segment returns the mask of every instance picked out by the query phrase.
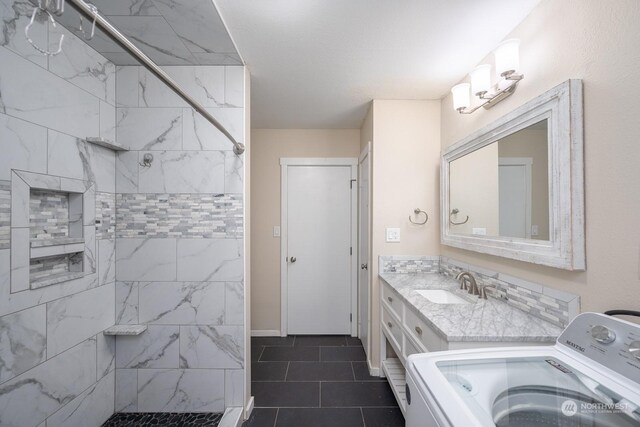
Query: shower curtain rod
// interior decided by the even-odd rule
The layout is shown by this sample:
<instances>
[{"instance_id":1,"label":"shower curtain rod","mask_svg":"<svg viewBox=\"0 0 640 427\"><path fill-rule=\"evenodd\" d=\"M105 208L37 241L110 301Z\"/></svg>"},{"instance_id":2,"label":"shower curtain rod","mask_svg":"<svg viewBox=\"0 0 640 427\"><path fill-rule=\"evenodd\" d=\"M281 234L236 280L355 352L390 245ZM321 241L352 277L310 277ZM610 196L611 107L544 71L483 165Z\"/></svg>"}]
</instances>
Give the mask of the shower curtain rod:
<instances>
[{"instance_id":1,"label":"shower curtain rod","mask_svg":"<svg viewBox=\"0 0 640 427\"><path fill-rule=\"evenodd\" d=\"M139 60L145 68L151 72L168 86L178 95L200 114L212 124L230 140L234 146L233 150L235 154L240 155L246 150L244 144L237 142L224 126L197 101L180 87L174 79L172 78L116 28L97 11L82 0L67 0L82 14L91 21L95 20L108 35L129 53Z\"/></svg>"}]
</instances>

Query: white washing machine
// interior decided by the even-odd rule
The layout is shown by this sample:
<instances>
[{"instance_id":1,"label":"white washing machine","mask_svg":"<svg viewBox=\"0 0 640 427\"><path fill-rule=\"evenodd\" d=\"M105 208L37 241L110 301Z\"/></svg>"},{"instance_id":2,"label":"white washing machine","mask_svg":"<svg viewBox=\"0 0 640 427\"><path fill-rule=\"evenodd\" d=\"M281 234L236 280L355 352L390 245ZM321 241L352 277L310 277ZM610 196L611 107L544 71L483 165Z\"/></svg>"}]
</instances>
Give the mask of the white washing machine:
<instances>
[{"instance_id":1,"label":"white washing machine","mask_svg":"<svg viewBox=\"0 0 640 427\"><path fill-rule=\"evenodd\" d=\"M457 427L487 426L540 427L554 426L571 427L617 427L640 426L640 325L596 313L585 313L576 317L560 336L554 346L464 350L411 355L407 363L407 398L406 427L450 426Z\"/></svg>"}]
</instances>

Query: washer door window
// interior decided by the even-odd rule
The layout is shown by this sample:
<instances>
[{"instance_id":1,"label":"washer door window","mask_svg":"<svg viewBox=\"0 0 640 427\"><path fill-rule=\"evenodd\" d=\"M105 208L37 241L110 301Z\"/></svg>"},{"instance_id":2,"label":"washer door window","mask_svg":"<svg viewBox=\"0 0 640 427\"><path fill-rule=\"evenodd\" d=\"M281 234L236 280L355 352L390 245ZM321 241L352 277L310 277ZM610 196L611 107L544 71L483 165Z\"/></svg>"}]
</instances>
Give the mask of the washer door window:
<instances>
[{"instance_id":1,"label":"washer door window","mask_svg":"<svg viewBox=\"0 0 640 427\"><path fill-rule=\"evenodd\" d=\"M526 358L492 359L468 361L448 361L438 362L437 366L468 407L483 425L497 426L538 427L554 426L571 427L623 427L640 426L640 402L632 402L556 359L550 358Z\"/></svg>"}]
</instances>

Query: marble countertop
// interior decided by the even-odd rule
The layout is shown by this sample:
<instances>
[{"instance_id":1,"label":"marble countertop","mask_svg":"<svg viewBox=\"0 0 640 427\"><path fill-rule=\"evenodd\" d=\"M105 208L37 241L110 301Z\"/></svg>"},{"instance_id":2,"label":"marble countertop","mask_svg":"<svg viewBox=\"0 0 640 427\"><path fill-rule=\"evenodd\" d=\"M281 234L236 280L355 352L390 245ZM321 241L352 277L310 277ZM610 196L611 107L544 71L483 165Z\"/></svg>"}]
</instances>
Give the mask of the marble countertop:
<instances>
[{"instance_id":1,"label":"marble countertop","mask_svg":"<svg viewBox=\"0 0 640 427\"><path fill-rule=\"evenodd\" d=\"M449 342L464 341L509 342L536 342L547 343L554 342L561 332L561 328L524 312L500 300L490 297L486 300L470 295L460 289L457 281L439 274L413 274L383 273L378 276L392 287L406 304L415 308L421 319L443 338ZM426 289L441 289L448 290L473 303L469 304L434 304L414 291Z\"/></svg>"}]
</instances>

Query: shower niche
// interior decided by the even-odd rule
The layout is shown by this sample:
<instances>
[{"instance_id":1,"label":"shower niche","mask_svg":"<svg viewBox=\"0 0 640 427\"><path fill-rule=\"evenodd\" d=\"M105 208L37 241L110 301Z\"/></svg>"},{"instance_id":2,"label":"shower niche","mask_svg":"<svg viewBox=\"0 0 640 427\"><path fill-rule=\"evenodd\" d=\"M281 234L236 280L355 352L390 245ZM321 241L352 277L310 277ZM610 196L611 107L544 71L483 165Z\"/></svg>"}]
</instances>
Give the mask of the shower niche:
<instances>
[{"instance_id":1,"label":"shower niche","mask_svg":"<svg viewBox=\"0 0 640 427\"><path fill-rule=\"evenodd\" d=\"M12 174L11 244L12 251L11 264L11 292L18 292L30 289L37 289L73 280L95 272L95 189L93 183L87 181L13 170Z\"/></svg>"}]
</instances>

